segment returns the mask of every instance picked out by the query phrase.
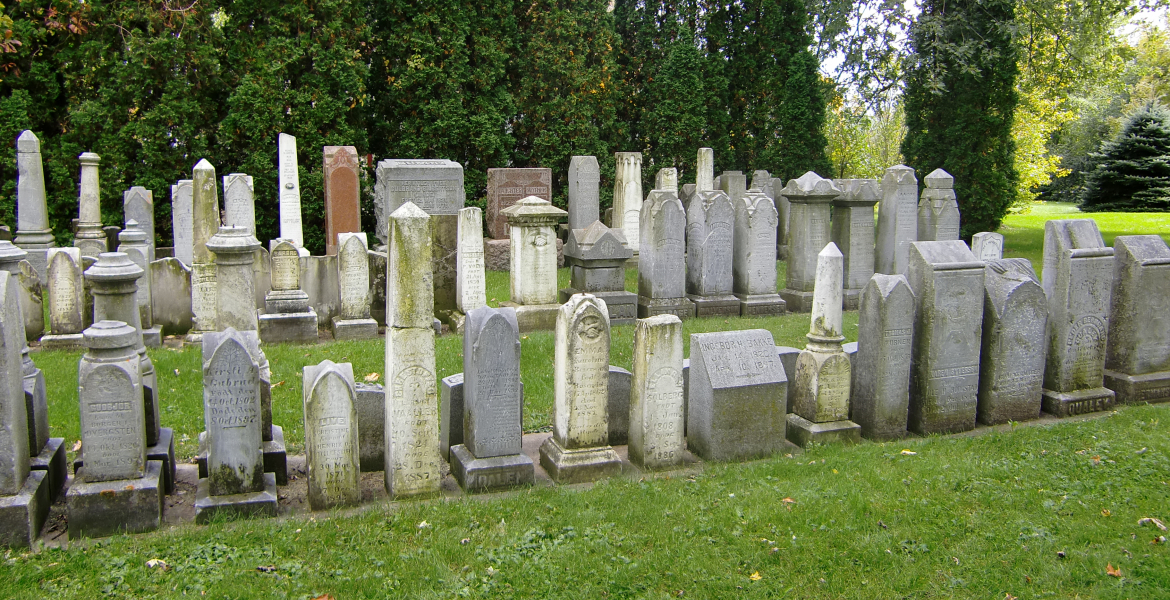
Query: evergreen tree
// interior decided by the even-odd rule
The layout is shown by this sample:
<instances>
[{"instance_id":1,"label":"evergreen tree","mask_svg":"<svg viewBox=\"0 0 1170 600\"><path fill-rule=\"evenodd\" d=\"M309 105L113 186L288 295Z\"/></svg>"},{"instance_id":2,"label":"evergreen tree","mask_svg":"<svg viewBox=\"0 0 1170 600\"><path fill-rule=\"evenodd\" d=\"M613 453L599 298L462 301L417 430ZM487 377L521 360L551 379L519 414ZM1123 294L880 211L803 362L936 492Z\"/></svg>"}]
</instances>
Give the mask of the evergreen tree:
<instances>
[{"instance_id":1,"label":"evergreen tree","mask_svg":"<svg viewBox=\"0 0 1170 600\"><path fill-rule=\"evenodd\" d=\"M680 182L694 181L697 148L705 146L708 129L706 119L706 89L701 74L703 58L690 33L684 30L683 35L667 44L666 60L651 79L644 94L647 102L640 121L648 154L644 158L643 174L645 189L651 189L656 170L662 168L677 167Z\"/></svg>"},{"instance_id":2,"label":"evergreen tree","mask_svg":"<svg viewBox=\"0 0 1170 600\"><path fill-rule=\"evenodd\" d=\"M996 230L1015 196L1016 179L1012 133L1013 114L1018 101L1014 85L1017 72L1017 48L1012 39L1015 5L1012 0L925 0L910 35L913 53L908 62L906 90L904 94L907 132L901 148L908 165L914 167L921 177L939 167L953 175L961 216L961 234L965 239L977 232Z\"/></svg>"},{"instance_id":3,"label":"evergreen tree","mask_svg":"<svg viewBox=\"0 0 1170 600\"><path fill-rule=\"evenodd\" d=\"M817 60L807 48L795 52L789 65L787 78L780 93L775 116L770 121L776 129L775 142L761 150L761 161L752 164L766 164L774 176L786 180L799 177L808 171L813 171L824 177L830 177L833 171L828 154L828 143L825 133L827 101L826 84L822 81L818 71Z\"/></svg>"},{"instance_id":4,"label":"evergreen tree","mask_svg":"<svg viewBox=\"0 0 1170 600\"><path fill-rule=\"evenodd\" d=\"M1087 174L1087 182L1081 206L1086 211L1170 211L1170 112L1160 105L1148 104L1133 113L1127 120L1114 140L1104 143L1099 152L1090 155L1093 167Z\"/></svg>"}]
</instances>

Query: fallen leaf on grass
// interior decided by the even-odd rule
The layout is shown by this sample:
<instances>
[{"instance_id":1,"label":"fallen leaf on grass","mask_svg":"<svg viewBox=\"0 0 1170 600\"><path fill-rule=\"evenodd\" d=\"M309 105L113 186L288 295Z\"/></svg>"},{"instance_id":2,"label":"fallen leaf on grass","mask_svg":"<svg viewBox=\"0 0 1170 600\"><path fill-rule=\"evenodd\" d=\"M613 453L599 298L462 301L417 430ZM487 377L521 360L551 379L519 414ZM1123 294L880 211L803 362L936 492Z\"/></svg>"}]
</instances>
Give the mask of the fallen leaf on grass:
<instances>
[{"instance_id":1,"label":"fallen leaf on grass","mask_svg":"<svg viewBox=\"0 0 1170 600\"><path fill-rule=\"evenodd\" d=\"M283 380L275 384L272 384L270 387L274 389L275 388L279 387L287 382Z\"/></svg>"},{"instance_id":2,"label":"fallen leaf on grass","mask_svg":"<svg viewBox=\"0 0 1170 600\"><path fill-rule=\"evenodd\" d=\"M179 376L180 374L180 373L179 369L174 369L174 375Z\"/></svg>"},{"instance_id":3,"label":"fallen leaf on grass","mask_svg":"<svg viewBox=\"0 0 1170 600\"><path fill-rule=\"evenodd\" d=\"M1017 600L1017 597L1013 596L1009 593L1005 592L1005 595L1004 600Z\"/></svg>"},{"instance_id":4,"label":"fallen leaf on grass","mask_svg":"<svg viewBox=\"0 0 1170 600\"><path fill-rule=\"evenodd\" d=\"M364 377L365 381L370 382L375 382L380 378L380 374L376 372L373 372L368 374Z\"/></svg>"},{"instance_id":5,"label":"fallen leaf on grass","mask_svg":"<svg viewBox=\"0 0 1170 600\"><path fill-rule=\"evenodd\" d=\"M759 573L758 571L752 573L748 578L752 581L758 581L762 579L762 577Z\"/></svg>"},{"instance_id":6,"label":"fallen leaf on grass","mask_svg":"<svg viewBox=\"0 0 1170 600\"><path fill-rule=\"evenodd\" d=\"M164 571L169 570L169 565L164 561L160 559L151 559L145 562L148 568L160 568Z\"/></svg>"},{"instance_id":7,"label":"fallen leaf on grass","mask_svg":"<svg viewBox=\"0 0 1170 600\"><path fill-rule=\"evenodd\" d=\"M1095 455L1091 457L1092 463L1095 466L1100 465L1101 461L1101 459L1099 455Z\"/></svg>"},{"instance_id":8,"label":"fallen leaf on grass","mask_svg":"<svg viewBox=\"0 0 1170 600\"><path fill-rule=\"evenodd\" d=\"M1151 542L1152 545L1156 545L1158 544L1165 543L1166 540L1165 536L1156 536Z\"/></svg>"},{"instance_id":9,"label":"fallen leaf on grass","mask_svg":"<svg viewBox=\"0 0 1170 600\"><path fill-rule=\"evenodd\" d=\"M322 595L315 598L314 600L335 600L333 596L327 593Z\"/></svg>"},{"instance_id":10,"label":"fallen leaf on grass","mask_svg":"<svg viewBox=\"0 0 1170 600\"><path fill-rule=\"evenodd\" d=\"M1152 524L1160 530L1166 532L1167 528L1159 519L1150 517L1146 517L1138 520L1138 526L1143 526L1148 524Z\"/></svg>"},{"instance_id":11,"label":"fallen leaf on grass","mask_svg":"<svg viewBox=\"0 0 1170 600\"><path fill-rule=\"evenodd\" d=\"M77 440L73 446L72 449L73 452L76 452L80 450L82 446L82 444L81 440Z\"/></svg>"},{"instance_id":12,"label":"fallen leaf on grass","mask_svg":"<svg viewBox=\"0 0 1170 600\"><path fill-rule=\"evenodd\" d=\"M426 521L424 520L417 525L417 528L420 529L429 528L430 524Z\"/></svg>"},{"instance_id":13,"label":"fallen leaf on grass","mask_svg":"<svg viewBox=\"0 0 1170 600\"><path fill-rule=\"evenodd\" d=\"M787 497L783 499L782 498L781 502L787 504L794 504L796 501L790 497Z\"/></svg>"},{"instance_id":14,"label":"fallen leaf on grass","mask_svg":"<svg viewBox=\"0 0 1170 600\"><path fill-rule=\"evenodd\" d=\"M1120 578L1122 575L1120 568L1115 568L1109 563L1107 563L1106 574L1113 577Z\"/></svg>"},{"instance_id":15,"label":"fallen leaf on grass","mask_svg":"<svg viewBox=\"0 0 1170 600\"><path fill-rule=\"evenodd\" d=\"M1101 512L1102 516L1107 517L1111 516L1111 511L1108 509L1103 509Z\"/></svg>"},{"instance_id":16,"label":"fallen leaf on grass","mask_svg":"<svg viewBox=\"0 0 1170 600\"><path fill-rule=\"evenodd\" d=\"M910 456L915 455L918 453L907 449L903 449L900 454Z\"/></svg>"}]
</instances>

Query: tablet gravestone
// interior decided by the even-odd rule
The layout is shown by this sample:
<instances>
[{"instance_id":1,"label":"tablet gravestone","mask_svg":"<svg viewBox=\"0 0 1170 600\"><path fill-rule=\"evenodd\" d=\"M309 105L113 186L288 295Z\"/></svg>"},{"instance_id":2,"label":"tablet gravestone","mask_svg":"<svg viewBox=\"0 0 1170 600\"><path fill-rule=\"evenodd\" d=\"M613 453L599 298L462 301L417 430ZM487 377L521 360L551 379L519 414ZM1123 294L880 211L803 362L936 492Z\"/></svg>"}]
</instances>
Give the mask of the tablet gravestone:
<instances>
[{"instance_id":1,"label":"tablet gravestone","mask_svg":"<svg viewBox=\"0 0 1170 600\"><path fill-rule=\"evenodd\" d=\"M685 295L686 270L685 258L686 248L685 239L686 217L682 204L674 192L655 190L649 194L643 207L640 222L645 243L644 250L638 257L638 318L644 318L658 314L673 314L682 319L692 318L695 313L694 305Z\"/></svg>"},{"instance_id":2,"label":"tablet gravestone","mask_svg":"<svg viewBox=\"0 0 1170 600\"><path fill-rule=\"evenodd\" d=\"M648 469L668 468L682 463L684 450L684 426L682 364L682 321L673 315L658 315L637 321L634 344L633 385L630 396L628 433L630 462Z\"/></svg>"},{"instance_id":3,"label":"tablet gravestone","mask_svg":"<svg viewBox=\"0 0 1170 600\"><path fill-rule=\"evenodd\" d=\"M864 438L879 440L897 439L905 436L907 432L911 362L911 344L913 336L915 301L914 293L904 275L875 274L862 292L859 305L858 349L853 361L851 393L851 419L861 427L861 434Z\"/></svg>"},{"instance_id":4,"label":"tablet gravestone","mask_svg":"<svg viewBox=\"0 0 1170 600\"><path fill-rule=\"evenodd\" d=\"M370 339L378 337L378 324L371 316L371 295L370 270L366 234L362 232L343 232L338 234L338 284L340 304L339 314L331 320L334 339Z\"/></svg>"},{"instance_id":5,"label":"tablet gravestone","mask_svg":"<svg viewBox=\"0 0 1170 600\"><path fill-rule=\"evenodd\" d=\"M740 316L782 315L786 309L785 301L775 292L777 283L775 242L777 214L772 200L759 190L753 187L735 205L735 227L733 261L733 289L740 302Z\"/></svg>"},{"instance_id":6,"label":"tablet gravestone","mask_svg":"<svg viewBox=\"0 0 1170 600\"><path fill-rule=\"evenodd\" d=\"M359 160L355 146L325 146L323 150L323 182L324 190L326 255L335 255L339 247L339 233L361 232Z\"/></svg>"},{"instance_id":7,"label":"tablet gravestone","mask_svg":"<svg viewBox=\"0 0 1170 600\"><path fill-rule=\"evenodd\" d=\"M790 201L791 208L787 266L785 288L778 293L785 300L787 310L795 312L810 312L813 300L818 253L831 241L830 220L830 202L841 195L841 191L831 180L823 179L810 170L798 179L790 180L780 193Z\"/></svg>"},{"instance_id":8,"label":"tablet gravestone","mask_svg":"<svg viewBox=\"0 0 1170 600\"><path fill-rule=\"evenodd\" d=\"M361 501L358 427L352 367L350 363L337 364L326 360L315 366L305 366L303 372L303 391L306 464L308 480L308 500L312 510L326 510L335 507L353 505Z\"/></svg>"},{"instance_id":9,"label":"tablet gravestone","mask_svg":"<svg viewBox=\"0 0 1170 600\"><path fill-rule=\"evenodd\" d=\"M733 252L735 213L727 192L698 192L687 209L686 244L686 282L687 298L695 305L695 316L738 316L740 312L740 302L733 294Z\"/></svg>"},{"instance_id":10,"label":"tablet gravestone","mask_svg":"<svg viewBox=\"0 0 1170 600\"><path fill-rule=\"evenodd\" d=\"M988 425L1036 419L1040 417L1048 311L1047 300L1030 264L1026 259L986 260L983 325L977 417L980 423Z\"/></svg>"},{"instance_id":11,"label":"tablet gravestone","mask_svg":"<svg viewBox=\"0 0 1170 600\"><path fill-rule=\"evenodd\" d=\"M1170 401L1170 250L1159 235L1119 236L1114 239L1115 260L1113 288L1109 321L1109 334L1104 374L1105 386L1116 393L1117 401L1123 403L1149 402L1153 403Z\"/></svg>"},{"instance_id":12,"label":"tablet gravestone","mask_svg":"<svg viewBox=\"0 0 1170 600\"><path fill-rule=\"evenodd\" d=\"M918 185L914 170L904 165L898 165L886 169L881 182L882 192L876 231L877 242L875 248L875 272L891 275L907 273L909 261L909 244L918 240L917 228L918 224L917 217Z\"/></svg>"},{"instance_id":13,"label":"tablet gravestone","mask_svg":"<svg viewBox=\"0 0 1170 600\"><path fill-rule=\"evenodd\" d=\"M880 189L877 180L861 179L837 180L843 192L842 196L833 200L832 239L843 254L845 271L844 292L845 309L852 310L857 308L861 291L867 284L874 273L875 226L874 207L880 198Z\"/></svg>"}]
</instances>

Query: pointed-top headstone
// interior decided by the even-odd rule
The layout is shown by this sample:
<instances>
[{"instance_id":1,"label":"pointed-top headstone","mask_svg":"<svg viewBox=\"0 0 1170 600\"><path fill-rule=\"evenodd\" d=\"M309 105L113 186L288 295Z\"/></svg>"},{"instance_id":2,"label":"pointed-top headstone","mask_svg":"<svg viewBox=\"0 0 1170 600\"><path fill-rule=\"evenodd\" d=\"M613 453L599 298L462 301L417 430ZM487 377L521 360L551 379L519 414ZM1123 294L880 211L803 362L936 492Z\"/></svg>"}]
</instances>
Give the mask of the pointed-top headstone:
<instances>
[{"instance_id":1,"label":"pointed-top headstone","mask_svg":"<svg viewBox=\"0 0 1170 600\"><path fill-rule=\"evenodd\" d=\"M224 193L224 225L247 227L255 236L256 235L253 176L241 173L233 173L223 177Z\"/></svg>"}]
</instances>

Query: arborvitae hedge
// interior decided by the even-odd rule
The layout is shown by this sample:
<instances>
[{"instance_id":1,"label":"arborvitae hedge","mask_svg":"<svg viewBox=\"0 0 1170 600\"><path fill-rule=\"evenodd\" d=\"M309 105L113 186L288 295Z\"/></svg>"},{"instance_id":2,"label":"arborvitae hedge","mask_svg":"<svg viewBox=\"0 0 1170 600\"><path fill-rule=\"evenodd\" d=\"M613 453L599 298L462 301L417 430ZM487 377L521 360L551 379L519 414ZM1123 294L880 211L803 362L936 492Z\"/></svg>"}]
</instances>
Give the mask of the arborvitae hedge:
<instances>
[{"instance_id":1,"label":"arborvitae hedge","mask_svg":"<svg viewBox=\"0 0 1170 600\"><path fill-rule=\"evenodd\" d=\"M1089 155L1094 168L1087 173L1085 190L1081 206L1085 211L1170 211L1170 113L1163 107L1151 104L1141 108L1129 117L1115 139L1104 144L1099 152Z\"/></svg>"},{"instance_id":2,"label":"arborvitae hedge","mask_svg":"<svg viewBox=\"0 0 1170 600\"><path fill-rule=\"evenodd\" d=\"M469 204L482 204L488 167L543 166L554 169L556 201L563 204L565 170L573 154L596 154L603 169L602 190L611 188L614 151L643 151L645 184L650 184L658 167L675 166L691 181L697 147L714 147L718 169L768 169L785 176L823 167L823 97L818 95L802 0L622 0L609 12L607 0L487 0L478 3L320 0L214 0L181 6L149 0L7 0L3 9L21 46L0 56L0 136L9 140L9 152L0 153L0 222L15 228L15 158L12 144L21 130L30 128L41 138L51 224L61 244L71 241L70 223L77 215L78 154L89 151L100 153L103 221L122 224L122 191L138 184L155 192L157 244L171 244L170 185L189 176L195 163L206 157L221 175L242 171L254 176L258 235L263 241L278 235L277 133L297 136L306 245L314 254L324 251L321 169L323 145L354 145L361 156L447 158L464 164ZM366 169L366 208L372 205L372 169Z\"/></svg>"}]
</instances>

